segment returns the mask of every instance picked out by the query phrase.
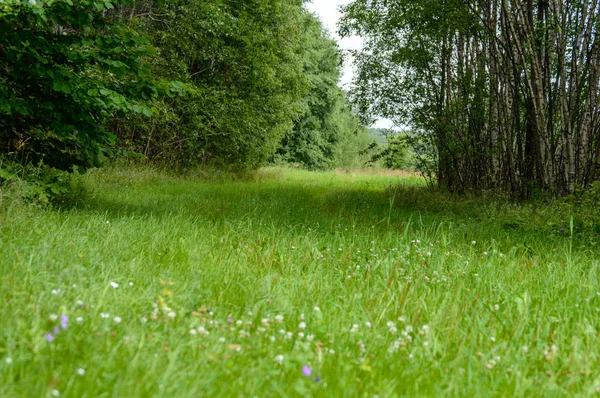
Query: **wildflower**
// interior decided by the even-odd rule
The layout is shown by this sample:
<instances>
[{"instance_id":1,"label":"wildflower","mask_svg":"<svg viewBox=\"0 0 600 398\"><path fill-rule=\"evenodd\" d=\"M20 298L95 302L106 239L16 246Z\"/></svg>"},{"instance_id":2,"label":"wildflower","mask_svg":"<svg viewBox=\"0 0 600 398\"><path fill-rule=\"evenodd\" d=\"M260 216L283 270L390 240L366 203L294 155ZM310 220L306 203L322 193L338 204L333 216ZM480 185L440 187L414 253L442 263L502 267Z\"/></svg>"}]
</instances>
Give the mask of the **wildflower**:
<instances>
[{"instance_id":1,"label":"wildflower","mask_svg":"<svg viewBox=\"0 0 600 398\"><path fill-rule=\"evenodd\" d=\"M60 290L58 289L54 289L50 292L54 295L58 295L60 292Z\"/></svg>"},{"instance_id":2,"label":"wildflower","mask_svg":"<svg viewBox=\"0 0 600 398\"><path fill-rule=\"evenodd\" d=\"M115 282L111 281L110 284L111 287L115 289L117 289L119 286L119 284Z\"/></svg>"},{"instance_id":3,"label":"wildflower","mask_svg":"<svg viewBox=\"0 0 600 398\"><path fill-rule=\"evenodd\" d=\"M352 328L350 329L350 333L354 333L358 332L359 328L359 325L357 324L353 324Z\"/></svg>"},{"instance_id":4,"label":"wildflower","mask_svg":"<svg viewBox=\"0 0 600 398\"><path fill-rule=\"evenodd\" d=\"M198 332L194 329L191 329L190 332L191 335L196 335L197 333Z\"/></svg>"},{"instance_id":5,"label":"wildflower","mask_svg":"<svg viewBox=\"0 0 600 398\"><path fill-rule=\"evenodd\" d=\"M313 311L318 313L319 311L320 313L320 308L319 306L315 306L313 309Z\"/></svg>"},{"instance_id":6,"label":"wildflower","mask_svg":"<svg viewBox=\"0 0 600 398\"><path fill-rule=\"evenodd\" d=\"M55 339L52 333L47 333L46 336L46 340L49 342L55 341L53 340Z\"/></svg>"},{"instance_id":7,"label":"wildflower","mask_svg":"<svg viewBox=\"0 0 600 398\"><path fill-rule=\"evenodd\" d=\"M110 316L110 314L106 313L102 313L100 314L101 318L106 319L108 319Z\"/></svg>"},{"instance_id":8,"label":"wildflower","mask_svg":"<svg viewBox=\"0 0 600 398\"><path fill-rule=\"evenodd\" d=\"M50 321L54 322L55 321L58 319L58 315L54 314L50 314L49 317Z\"/></svg>"},{"instance_id":9,"label":"wildflower","mask_svg":"<svg viewBox=\"0 0 600 398\"><path fill-rule=\"evenodd\" d=\"M493 306L493 310L495 311L498 311L500 308L498 304L496 304Z\"/></svg>"},{"instance_id":10,"label":"wildflower","mask_svg":"<svg viewBox=\"0 0 600 398\"><path fill-rule=\"evenodd\" d=\"M60 328L58 327L54 327L53 331L53 335L54 333L55 335L60 333Z\"/></svg>"},{"instance_id":11,"label":"wildflower","mask_svg":"<svg viewBox=\"0 0 600 398\"><path fill-rule=\"evenodd\" d=\"M82 307L84 306L84 302L81 300L77 300L76 303L77 306Z\"/></svg>"},{"instance_id":12,"label":"wildflower","mask_svg":"<svg viewBox=\"0 0 600 398\"><path fill-rule=\"evenodd\" d=\"M304 330L306 329L306 323L304 322L300 322L299 327L299 329Z\"/></svg>"},{"instance_id":13,"label":"wildflower","mask_svg":"<svg viewBox=\"0 0 600 398\"><path fill-rule=\"evenodd\" d=\"M236 322L236 326L238 326L238 327L243 325L243 321L241 320L237 320Z\"/></svg>"},{"instance_id":14,"label":"wildflower","mask_svg":"<svg viewBox=\"0 0 600 398\"><path fill-rule=\"evenodd\" d=\"M12 364L13 361L11 357L7 357L5 360L5 363L9 365Z\"/></svg>"},{"instance_id":15,"label":"wildflower","mask_svg":"<svg viewBox=\"0 0 600 398\"><path fill-rule=\"evenodd\" d=\"M129 282L129 284L127 284L131 287L133 287L134 283L133 282Z\"/></svg>"},{"instance_id":16,"label":"wildflower","mask_svg":"<svg viewBox=\"0 0 600 398\"><path fill-rule=\"evenodd\" d=\"M405 323L406 321L406 316L400 316L398 319L399 322Z\"/></svg>"},{"instance_id":17,"label":"wildflower","mask_svg":"<svg viewBox=\"0 0 600 398\"><path fill-rule=\"evenodd\" d=\"M284 360L284 356L281 354L280 354L274 357L276 358L274 358L275 362L276 362L281 365L282 364Z\"/></svg>"},{"instance_id":18,"label":"wildflower","mask_svg":"<svg viewBox=\"0 0 600 398\"><path fill-rule=\"evenodd\" d=\"M474 239L472 242L472 245L476 245L476 241Z\"/></svg>"},{"instance_id":19,"label":"wildflower","mask_svg":"<svg viewBox=\"0 0 600 398\"><path fill-rule=\"evenodd\" d=\"M56 397L57 397L61 394L60 393L58 390L54 389L55 390L52 390L51 394ZM35 4L35 0L33 0L34 2ZM31 0L30 1L31 3Z\"/></svg>"},{"instance_id":20,"label":"wildflower","mask_svg":"<svg viewBox=\"0 0 600 398\"><path fill-rule=\"evenodd\" d=\"M217 340L221 343L224 343L226 341L225 337L221 337Z\"/></svg>"},{"instance_id":21,"label":"wildflower","mask_svg":"<svg viewBox=\"0 0 600 398\"><path fill-rule=\"evenodd\" d=\"M527 346L523 346L522 349L523 353L526 354L528 353L529 349L529 347Z\"/></svg>"},{"instance_id":22,"label":"wildflower","mask_svg":"<svg viewBox=\"0 0 600 398\"><path fill-rule=\"evenodd\" d=\"M313 334L309 334L307 337L307 341L311 342L313 341L315 336Z\"/></svg>"},{"instance_id":23,"label":"wildflower","mask_svg":"<svg viewBox=\"0 0 600 398\"><path fill-rule=\"evenodd\" d=\"M121 323L122 319L121 317L117 316L116 315L113 319L114 323L118 324Z\"/></svg>"},{"instance_id":24,"label":"wildflower","mask_svg":"<svg viewBox=\"0 0 600 398\"><path fill-rule=\"evenodd\" d=\"M204 328L206 327L200 326L199 326L197 330L199 334L203 335L207 335L210 333ZM240 331L240 333L241 335L243 331Z\"/></svg>"},{"instance_id":25,"label":"wildflower","mask_svg":"<svg viewBox=\"0 0 600 398\"><path fill-rule=\"evenodd\" d=\"M302 369L302 372L304 376L310 377L312 375L312 371L311 368L306 365L304 365Z\"/></svg>"},{"instance_id":26,"label":"wildflower","mask_svg":"<svg viewBox=\"0 0 600 398\"><path fill-rule=\"evenodd\" d=\"M368 321L364 324L370 329L371 327L372 329L372 323Z\"/></svg>"},{"instance_id":27,"label":"wildflower","mask_svg":"<svg viewBox=\"0 0 600 398\"><path fill-rule=\"evenodd\" d=\"M298 332L298 337L301 339L305 337L303 336L305 336L303 332Z\"/></svg>"},{"instance_id":28,"label":"wildflower","mask_svg":"<svg viewBox=\"0 0 600 398\"><path fill-rule=\"evenodd\" d=\"M270 319L266 318L263 318L261 321L261 323L265 326L269 326Z\"/></svg>"},{"instance_id":29,"label":"wildflower","mask_svg":"<svg viewBox=\"0 0 600 398\"><path fill-rule=\"evenodd\" d=\"M80 368L77 370L77 374L81 376L85 375L86 371L84 370L86 369Z\"/></svg>"},{"instance_id":30,"label":"wildflower","mask_svg":"<svg viewBox=\"0 0 600 398\"><path fill-rule=\"evenodd\" d=\"M286 334L286 338L289 340L291 340L293 336L293 333L291 332L287 332Z\"/></svg>"},{"instance_id":31,"label":"wildflower","mask_svg":"<svg viewBox=\"0 0 600 398\"><path fill-rule=\"evenodd\" d=\"M80 324L83 322L83 318L81 317L77 317L76 320L77 323Z\"/></svg>"},{"instance_id":32,"label":"wildflower","mask_svg":"<svg viewBox=\"0 0 600 398\"><path fill-rule=\"evenodd\" d=\"M302 321L305 319L304 313L303 313L299 316L299 320Z\"/></svg>"},{"instance_id":33,"label":"wildflower","mask_svg":"<svg viewBox=\"0 0 600 398\"><path fill-rule=\"evenodd\" d=\"M174 318L176 317L176 313L172 311L170 311L167 315L169 316L167 317Z\"/></svg>"},{"instance_id":34,"label":"wildflower","mask_svg":"<svg viewBox=\"0 0 600 398\"><path fill-rule=\"evenodd\" d=\"M282 322L284 318L282 315L276 315L275 317L275 321L278 323L282 323Z\"/></svg>"},{"instance_id":35,"label":"wildflower","mask_svg":"<svg viewBox=\"0 0 600 398\"><path fill-rule=\"evenodd\" d=\"M62 329L67 329L68 323L68 316L64 314L61 317L61 319L60 324Z\"/></svg>"},{"instance_id":36,"label":"wildflower","mask_svg":"<svg viewBox=\"0 0 600 398\"><path fill-rule=\"evenodd\" d=\"M391 321L389 321L387 322L387 326L388 328L390 333L394 334L398 331L397 330L395 323Z\"/></svg>"}]
</instances>

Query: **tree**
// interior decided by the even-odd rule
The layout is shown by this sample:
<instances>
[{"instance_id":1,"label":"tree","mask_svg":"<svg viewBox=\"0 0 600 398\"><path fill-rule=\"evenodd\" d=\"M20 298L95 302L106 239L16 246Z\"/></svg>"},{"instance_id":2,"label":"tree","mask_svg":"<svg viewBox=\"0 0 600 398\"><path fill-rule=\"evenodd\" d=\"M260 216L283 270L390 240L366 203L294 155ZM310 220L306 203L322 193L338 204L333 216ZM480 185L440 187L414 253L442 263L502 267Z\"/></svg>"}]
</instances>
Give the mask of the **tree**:
<instances>
[{"instance_id":1,"label":"tree","mask_svg":"<svg viewBox=\"0 0 600 398\"><path fill-rule=\"evenodd\" d=\"M338 85L340 74L341 56L336 43L328 35L322 24L314 15L306 13L304 17L304 32L302 57L304 74L308 82L309 89L301 102L301 112L295 119L293 129L287 133L278 152L278 156L286 162L298 164L309 169L327 169L337 164L341 155L341 147L346 135L357 132L358 124L344 123L348 119L352 120L350 109L345 105L346 100L345 95Z\"/></svg>"},{"instance_id":2,"label":"tree","mask_svg":"<svg viewBox=\"0 0 600 398\"><path fill-rule=\"evenodd\" d=\"M579 0L575 1L485 0L378 1L357 0L346 6L342 34L356 32L366 38L366 48L357 57L360 70L354 97L366 117L385 116L407 124L435 145L436 173L439 184L453 190L484 189L501 189L527 198L534 189L546 189L558 193L567 193L576 185L586 186L600 176L600 95L598 88L600 81L600 3L596 0Z\"/></svg>"},{"instance_id":3,"label":"tree","mask_svg":"<svg viewBox=\"0 0 600 398\"><path fill-rule=\"evenodd\" d=\"M263 164L275 151L285 133L291 130L307 88L302 59L304 13L301 0L253 0L241 2L232 0L173 0L160 7L146 1L139 1L123 15L140 14L143 19L135 27L150 36L159 53L152 61L157 76L184 81L189 91L186 98L158 98L154 104L158 112L152 119L146 120L133 116L114 120L112 126L124 148L132 148L150 159L180 166L203 164L240 168L251 168Z\"/></svg>"},{"instance_id":4,"label":"tree","mask_svg":"<svg viewBox=\"0 0 600 398\"><path fill-rule=\"evenodd\" d=\"M104 128L104 122L115 115L124 115L130 112L149 115L151 111L144 103L161 91L165 93L171 89L168 85L158 86L150 77L150 67L145 59L155 53L147 40L132 29L114 20L110 10L125 1L111 0L79 0L75 2L63 0L5 0L0 3L0 142L2 154L24 162L42 162L60 169L70 169L73 165L84 168L101 165L103 155L114 141L114 135Z\"/></svg>"}]
</instances>

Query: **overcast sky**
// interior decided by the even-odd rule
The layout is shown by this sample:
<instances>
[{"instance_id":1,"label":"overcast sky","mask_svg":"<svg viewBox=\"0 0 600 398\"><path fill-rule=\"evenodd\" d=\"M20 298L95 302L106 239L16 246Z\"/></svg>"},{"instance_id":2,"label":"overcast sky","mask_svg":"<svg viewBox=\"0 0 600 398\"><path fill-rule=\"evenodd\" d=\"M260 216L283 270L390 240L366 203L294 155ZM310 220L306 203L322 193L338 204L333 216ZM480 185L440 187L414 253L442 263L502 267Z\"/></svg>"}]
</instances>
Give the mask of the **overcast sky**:
<instances>
[{"instance_id":1,"label":"overcast sky","mask_svg":"<svg viewBox=\"0 0 600 398\"><path fill-rule=\"evenodd\" d=\"M307 8L318 16L331 33L332 37L338 41L339 46L342 50L357 49L361 49L363 44L362 38L358 37L353 37L341 39L337 33L337 24L341 16L339 9L340 5L350 4L351 0L312 0L312 3L307 3ZM354 74L351 60L347 58L341 80L342 86L346 89L353 78ZM392 123L386 120L380 120L375 127L386 128L391 127Z\"/></svg>"}]
</instances>

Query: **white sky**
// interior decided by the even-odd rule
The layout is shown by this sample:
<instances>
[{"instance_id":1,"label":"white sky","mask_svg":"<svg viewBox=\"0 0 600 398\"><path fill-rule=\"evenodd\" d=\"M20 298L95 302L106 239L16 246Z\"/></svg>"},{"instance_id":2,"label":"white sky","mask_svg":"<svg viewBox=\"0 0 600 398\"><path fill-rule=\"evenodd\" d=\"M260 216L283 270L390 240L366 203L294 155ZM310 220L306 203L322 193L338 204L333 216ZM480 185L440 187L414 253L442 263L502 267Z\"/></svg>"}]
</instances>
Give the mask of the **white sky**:
<instances>
[{"instance_id":1,"label":"white sky","mask_svg":"<svg viewBox=\"0 0 600 398\"><path fill-rule=\"evenodd\" d=\"M361 49L363 45L363 39L357 36L341 39L337 32L337 24L341 16L339 9L340 5L350 4L351 0L314 0L306 5L309 10L315 13L329 30L333 38L338 42L339 46L342 50ZM346 60L341 80L342 87L348 89L354 75L352 60L348 57ZM383 128L391 128L392 122L388 120L379 120L374 127Z\"/></svg>"}]
</instances>

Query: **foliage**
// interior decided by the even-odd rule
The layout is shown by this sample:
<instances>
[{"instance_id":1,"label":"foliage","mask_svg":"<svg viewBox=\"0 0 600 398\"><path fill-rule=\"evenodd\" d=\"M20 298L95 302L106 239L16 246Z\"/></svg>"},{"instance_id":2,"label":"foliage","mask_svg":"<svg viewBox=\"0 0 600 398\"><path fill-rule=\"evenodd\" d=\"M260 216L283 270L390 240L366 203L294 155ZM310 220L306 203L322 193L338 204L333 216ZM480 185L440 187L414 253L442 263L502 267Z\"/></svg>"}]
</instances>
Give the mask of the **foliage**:
<instances>
[{"instance_id":1,"label":"foliage","mask_svg":"<svg viewBox=\"0 0 600 398\"><path fill-rule=\"evenodd\" d=\"M143 154L151 159L175 165L209 164L245 168L256 167L273 154L284 134L292 129L292 121L298 113L300 102L306 92L307 82L302 70L303 22L305 17L301 1L257 0L242 2L227 0L197 0L187 1L174 0L160 7L141 1L129 10L123 11L123 18L130 14L141 15L136 27L150 36L159 53L152 61L158 76L180 80L186 83L189 95L185 98L161 99L156 102L157 114L149 120L132 117L117 119L111 126L118 134L120 145Z\"/></svg>"},{"instance_id":2,"label":"foliage","mask_svg":"<svg viewBox=\"0 0 600 398\"><path fill-rule=\"evenodd\" d=\"M344 143L349 137L360 133L358 121L346 103L345 95L338 85L340 73L341 56L336 44L327 34L325 29L317 18L310 14L306 14L303 29L306 37L302 39L304 50L302 54L304 74L308 81L309 90L301 102L301 111L294 121L294 128L286 134L277 153L277 158L286 163L296 164L308 169L327 169L339 165Z\"/></svg>"},{"instance_id":3,"label":"foliage","mask_svg":"<svg viewBox=\"0 0 600 398\"><path fill-rule=\"evenodd\" d=\"M50 205L67 207L87 199L87 192L77 178L77 167L73 168L74 173L53 168L41 162L36 165L32 163L23 164L3 159L0 163L0 202L8 201L12 204L27 203L43 207Z\"/></svg>"},{"instance_id":4,"label":"foliage","mask_svg":"<svg viewBox=\"0 0 600 398\"><path fill-rule=\"evenodd\" d=\"M385 139L385 144L382 145L375 143L370 147L376 151L371 158L372 163L380 162L384 168L399 170L413 170L415 167L415 160L411 148L411 142L414 142L414 138L404 133L383 130L382 132ZM378 129L377 133L381 133Z\"/></svg>"},{"instance_id":5,"label":"foliage","mask_svg":"<svg viewBox=\"0 0 600 398\"><path fill-rule=\"evenodd\" d=\"M85 169L100 165L115 137L103 127L104 121L116 115L124 115L131 112L148 115L152 113L145 102L160 92L169 92L169 85L157 86L150 77L150 67L145 60L154 53L147 40L128 27L111 19L110 9L127 1L79 0L75 2L60 0L24 1L6 0L0 3L0 142L2 153L19 162L36 164L41 161L52 167L68 171L75 165Z\"/></svg>"},{"instance_id":6,"label":"foliage","mask_svg":"<svg viewBox=\"0 0 600 398\"><path fill-rule=\"evenodd\" d=\"M354 99L366 119L380 116L392 118L400 125L410 125L413 131L425 137L435 163L434 173L440 185L456 191L498 189L525 198L541 189L564 195L578 186L587 186L600 177L600 134L598 113L600 70L598 19L600 9L596 1L580 0L571 2L510 0L500 2L491 0L414 0L382 1L356 0L345 6L342 35L359 34L365 38L366 48L357 54L358 74Z\"/></svg>"}]
</instances>

